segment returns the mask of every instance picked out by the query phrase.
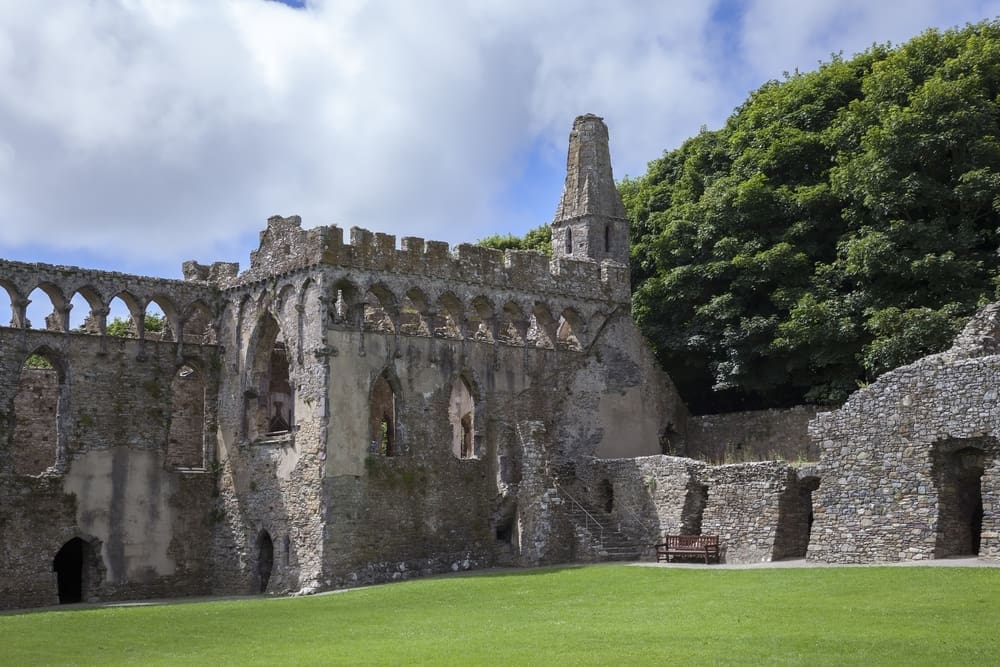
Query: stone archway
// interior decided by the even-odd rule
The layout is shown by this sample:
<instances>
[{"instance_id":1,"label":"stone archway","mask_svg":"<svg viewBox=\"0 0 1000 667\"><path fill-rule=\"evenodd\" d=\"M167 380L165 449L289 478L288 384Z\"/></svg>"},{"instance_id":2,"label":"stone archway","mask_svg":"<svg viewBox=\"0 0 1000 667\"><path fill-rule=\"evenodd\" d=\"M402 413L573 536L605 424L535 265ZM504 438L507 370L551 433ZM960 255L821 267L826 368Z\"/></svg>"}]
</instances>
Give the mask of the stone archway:
<instances>
[{"instance_id":1,"label":"stone archway","mask_svg":"<svg viewBox=\"0 0 1000 667\"><path fill-rule=\"evenodd\" d=\"M937 502L937 526L935 537L934 558L941 558L966 555L978 555L981 541L983 510L981 480L985 469L986 453L977 443L965 441L950 441L938 445L933 454L933 474L938 493Z\"/></svg>"},{"instance_id":2,"label":"stone archway","mask_svg":"<svg viewBox=\"0 0 1000 667\"><path fill-rule=\"evenodd\" d=\"M92 583L92 562L94 558L94 551L90 544L79 537L75 537L66 542L54 556L52 568L56 574L58 599L60 604L69 604L82 602L87 599Z\"/></svg>"}]
</instances>

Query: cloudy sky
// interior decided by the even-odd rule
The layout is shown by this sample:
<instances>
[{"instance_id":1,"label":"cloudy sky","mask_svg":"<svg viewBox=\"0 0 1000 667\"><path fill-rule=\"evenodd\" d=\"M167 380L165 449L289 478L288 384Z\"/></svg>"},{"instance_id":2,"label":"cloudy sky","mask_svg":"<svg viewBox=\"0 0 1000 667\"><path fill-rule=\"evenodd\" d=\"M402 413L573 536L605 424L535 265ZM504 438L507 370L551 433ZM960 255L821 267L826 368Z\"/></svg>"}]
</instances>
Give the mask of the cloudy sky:
<instances>
[{"instance_id":1,"label":"cloudy sky","mask_svg":"<svg viewBox=\"0 0 1000 667\"><path fill-rule=\"evenodd\" d=\"M835 51L850 55L878 42L901 42L929 27L948 27L1000 16L1000 0L663 0L476 0L310 0L285 4L270 0L0 0L0 257L178 277L182 259L246 261L269 214L300 214L306 227L330 224L457 242L508 232L519 234L551 219L561 189L568 131L575 115L590 112L603 116L610 127L616 177L642 175L647 162L704 127L717 128L752 89L786 71L811 69Z\"/></svg>"}]
</instances>

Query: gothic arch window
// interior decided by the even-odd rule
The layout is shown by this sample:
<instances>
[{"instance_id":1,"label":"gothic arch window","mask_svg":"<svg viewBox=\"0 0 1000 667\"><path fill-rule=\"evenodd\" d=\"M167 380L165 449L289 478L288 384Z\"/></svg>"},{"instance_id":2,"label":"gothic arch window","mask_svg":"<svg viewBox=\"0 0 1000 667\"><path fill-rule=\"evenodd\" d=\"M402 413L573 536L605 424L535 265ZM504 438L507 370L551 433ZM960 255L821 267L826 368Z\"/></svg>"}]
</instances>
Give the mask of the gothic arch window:
<instances>
[{"instance_id":1,"label":"gothic arch window","mask_svg":"<svg viewBox=\"0 0 1000 667\"><path fill-rule=\"evenodd\" d=\"M277 437L291 434L294 426L294 395L290 377L290 369L288 351L277 322L270 313L265 313L260 319L252 348L251 375L247 391L249 426L249 436L252 441L263 437Z\"/></svg>"},{"instance_id":2,"label":"gothic arch window","mask_svg":"<svg viewBox=\"0 0 1000 667\"><path fill-rule=\"evenodd\" d=\"M372 386L370 402L371 453L387 457L396 456L400 453L397 435L397 420L396 397L388 378L387 373L382 373L375 380Z\"/></svg>"},{"instance_id":3,"label":"gothic arch window","mask_svg":"<svg viewBox=\"0 0 1000 667\"><path fill-rule=\"evenodd\" d=\"M60 465L65 457L60 426L61 416L66 413L67 391L65 373L59 358L47 348L39 348L27 357L21 367L13 403L14 411L13 448L15 473L21 475L39 475L51 467Z\"/></svg>"},{"instance_id":4,"label":"gothic arch window","mask_svg":"<svg viewBox=\"0 0 1000 667\"><path fill-rule=\"evenodd\" d=\"M459 376L453 381L449 402L449 421L452 427L452 452L457 458L464 459L476 458L475 437L475 400L470 386L464 377Z\"/></svg>"},{"instance_id":5,"label":"gothic arch window","mask_svg":"<svg viewBox=\"0 0 1000 667\"><path fill-rule=\"evenodd\" d=\"M192 364L183 364L177 369L171 382L171 417L166 458L167 467L174 468L204 469L205 399L205 382L203 374Z\"/></svg>"}]
</instances>

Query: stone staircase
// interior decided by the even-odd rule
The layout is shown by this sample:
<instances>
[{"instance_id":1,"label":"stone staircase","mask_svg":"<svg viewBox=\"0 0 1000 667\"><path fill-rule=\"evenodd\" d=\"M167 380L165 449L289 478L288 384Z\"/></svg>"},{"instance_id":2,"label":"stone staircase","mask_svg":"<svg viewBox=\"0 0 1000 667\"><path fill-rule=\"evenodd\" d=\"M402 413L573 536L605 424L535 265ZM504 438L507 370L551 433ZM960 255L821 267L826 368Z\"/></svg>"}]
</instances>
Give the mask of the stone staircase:
<instances>
[{"instance_id":1,"label":"stone staircase","mask_svg":"<svg viewBox=\"0 0 1000 667\"><path fill-rule=\"evenodd\" d=\"M584 547L584 553L596 561L634 561L640 559L642 549L632 539L617 529L617 525L611 514L570 498L565 498L564 506L568 517L574 526L577 544Z\"/></svg>"}]
</instances>

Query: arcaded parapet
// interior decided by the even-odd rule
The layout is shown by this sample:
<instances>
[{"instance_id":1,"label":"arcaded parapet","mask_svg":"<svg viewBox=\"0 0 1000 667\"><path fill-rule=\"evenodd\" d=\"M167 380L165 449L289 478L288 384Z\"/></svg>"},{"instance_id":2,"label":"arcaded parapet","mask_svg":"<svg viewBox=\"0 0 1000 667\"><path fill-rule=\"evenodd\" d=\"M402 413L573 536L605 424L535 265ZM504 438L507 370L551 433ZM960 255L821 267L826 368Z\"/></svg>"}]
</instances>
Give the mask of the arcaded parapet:
<instances>
[{"instance_id":1,"label":"arcaded parapet","mask_svg":"<svg viewBox=\"0 0 1000 667\"><path fill-rule=\"evenodd\" d=\"M916 560L961 555L1000 556L997 475L998 457L1000 357L992 353L995 305L973 320L948 352L928 357L883 375L878 381L852 395L840 410L818 415L809 430L821 448L820 483L808 558L831 562L858 562Z\"/></svg>"}]
</instances>

